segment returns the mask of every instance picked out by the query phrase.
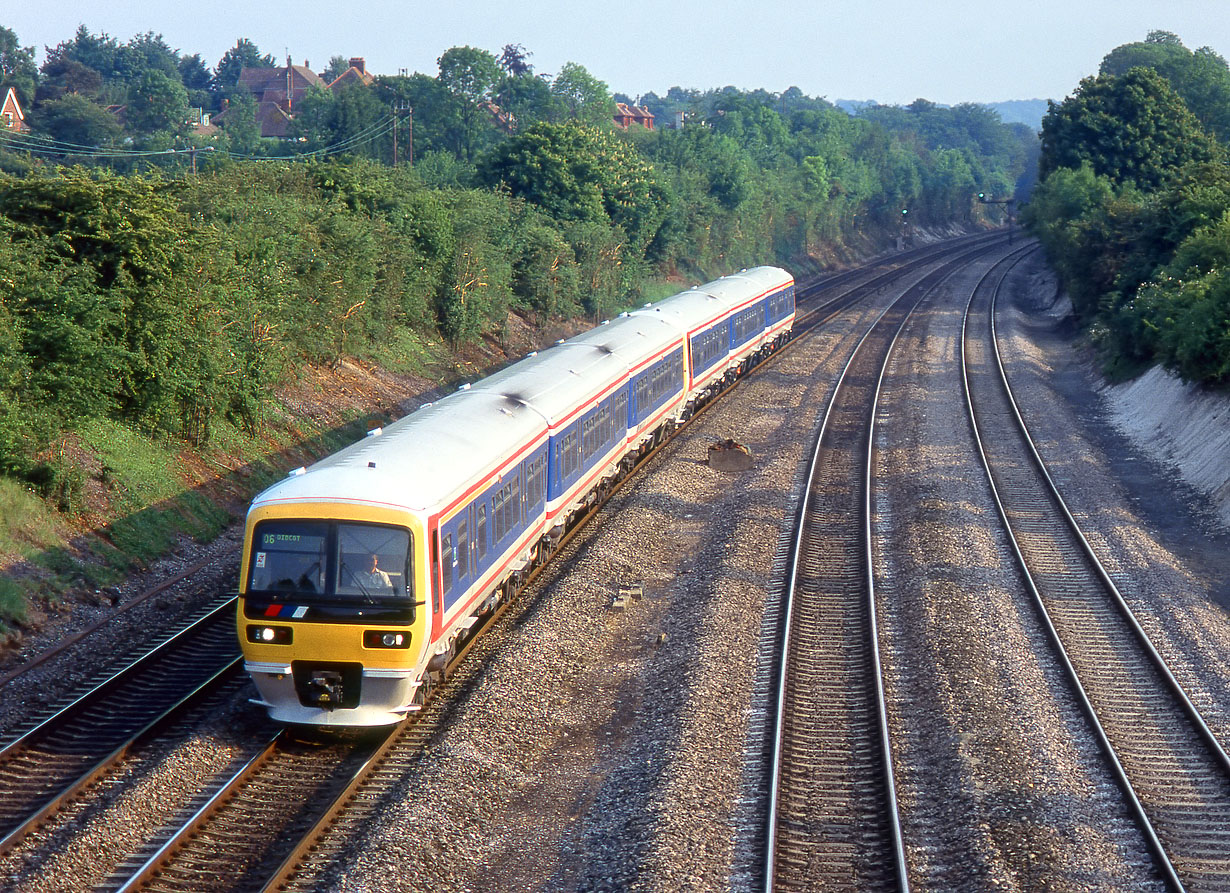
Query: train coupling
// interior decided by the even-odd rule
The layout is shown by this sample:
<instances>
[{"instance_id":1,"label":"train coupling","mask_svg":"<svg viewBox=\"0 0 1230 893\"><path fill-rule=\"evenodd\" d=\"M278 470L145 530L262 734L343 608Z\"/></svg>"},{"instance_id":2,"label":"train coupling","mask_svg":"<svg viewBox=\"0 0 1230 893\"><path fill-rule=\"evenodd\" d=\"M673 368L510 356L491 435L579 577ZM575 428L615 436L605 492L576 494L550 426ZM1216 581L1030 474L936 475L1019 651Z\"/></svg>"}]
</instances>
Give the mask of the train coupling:
<instances>
[{"instance_id":1,"label":"train coupling","mask_svg":"<svg viewBox=\"0 0 1230 893\"><path fill-rule=\"evenodd\" d=\"M343 693L343 682L341 673L330 670L314 671L309 681L310 700L314 701L316 705L328 710L334 709L342 703Z\"/></svg>"},{"instance_id":2,"label":"train coupling","mask_svg":"<svg viewBox=\"0 0 1230 893\"><path fill-rule=\"evenodd\" d=\"M341 708L358 708L362 684L362 666L358 664L339 663L322 665L305 662L294 662L294 682L299 701L305 707L312 707L329 711Z\"/></svg>"}]
</instances>

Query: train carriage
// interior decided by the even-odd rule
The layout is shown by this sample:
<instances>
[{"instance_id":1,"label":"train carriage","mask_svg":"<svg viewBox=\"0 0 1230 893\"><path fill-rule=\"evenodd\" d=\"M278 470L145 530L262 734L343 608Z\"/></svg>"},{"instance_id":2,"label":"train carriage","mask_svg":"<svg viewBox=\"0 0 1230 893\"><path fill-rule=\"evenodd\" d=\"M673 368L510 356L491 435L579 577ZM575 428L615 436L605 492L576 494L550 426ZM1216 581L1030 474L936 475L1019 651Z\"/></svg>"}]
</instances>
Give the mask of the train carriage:
<instances>
[{"instance_id":1,"label":"train carriage","mask_svg":"<svg viewBox=\"0 0 1230 893\"><path fill-rule=\"evenodd\" d=\"M782 270L762 266L647 306L536 354L406 417L264 491L249 509L241 569L238 626L247 667L274 720L317 725L377 725L395 722L421 704L424 689L451 656L458 640L559 534L571 516L720 382L788 336L794 313L793 279Z\"/></svg>"}]
</instances>

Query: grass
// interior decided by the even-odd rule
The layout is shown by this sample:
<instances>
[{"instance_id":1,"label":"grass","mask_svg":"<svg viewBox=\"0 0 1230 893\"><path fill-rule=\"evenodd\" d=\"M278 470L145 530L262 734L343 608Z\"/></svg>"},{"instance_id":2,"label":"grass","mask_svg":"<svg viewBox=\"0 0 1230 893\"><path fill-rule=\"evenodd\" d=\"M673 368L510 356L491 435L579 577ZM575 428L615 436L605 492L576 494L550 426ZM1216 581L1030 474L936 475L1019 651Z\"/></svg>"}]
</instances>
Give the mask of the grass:
<instances>
[{"instance_id":1,"label":"grass","mask_svg":"<svg viewBox=\"0 0 1230 893\"><path fill-rule=\"evenodd\" d=\"M448 361L449 353L446 345L442 341L425 339L422 334L408 327L400 327L391 332L389 337L370 353L371 358L385 369L397 374L405 374L434 378L433 369Z\"/></svg>"},{"instance_id":2,"label":"grass","mask_svg":"<svg viewBox=\"0 0 1230 893\"><path fill-rule=\"evenodd\" d=\"M65 533L56 516L41 498L24 485L11 479L0 477L0 555L19 557L29 557L33 552L62 541Z\"/></svg>"},{"instance_id":3,"label":"grass","mask_svg":"<svg viewBox=\"0 0 1230 893\"><path fill-rule=\"evenodd\" d=\"M6 633L13 623L21 623L27 619L29 611L29 604L25 593L19 584L13 580L0 578L0 634Z\"/></svg>"}]
</instances>

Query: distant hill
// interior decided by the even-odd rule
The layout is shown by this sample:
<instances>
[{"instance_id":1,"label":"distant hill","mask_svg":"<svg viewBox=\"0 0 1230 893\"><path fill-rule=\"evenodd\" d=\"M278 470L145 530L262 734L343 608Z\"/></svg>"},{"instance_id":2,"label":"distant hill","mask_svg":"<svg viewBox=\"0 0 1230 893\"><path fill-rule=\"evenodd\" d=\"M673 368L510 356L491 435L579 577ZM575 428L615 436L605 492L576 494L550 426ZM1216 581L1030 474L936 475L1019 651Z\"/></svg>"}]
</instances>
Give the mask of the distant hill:
<instances>
[{"instance_id":1,"label":"distant hill","mask_svg":"<svg viewBox=\"0 0 1230 893\"><path fill-rule=\"evenodd\" d=\"M856 114L860 109L871 106L880 104L874 100L852 100L840 99L834 101L834 105L852 115Z\"/></svg>"},{"instance_id":2,"label":"distant hill","mask_svg":"<svg viewBox=\"0 0 1230 893\"><path fill-rule=\"evenodd\" d=\"M992 103L981 103L998 112L1005 123L1022 123L1036 130L1040 130L1042 119L1048 111L1047 99L1030 99L1028 100L1014 100ZM879 104L873 100L856 100L838 99L833 104L854 116L861 109Z\"/></svg>"},{"instance_id":3,"label":"distant hill","mask_svg":"<svg viewBox=\"0 0 1230 893\"><path fill-rule=\"evenodd\" d=\"M1005 123L1023 123L1036 130L1040 130L1043 118L1048 110L1048 101L1044 99L1030 99L1028 100L1013 100L1002 102L984 104L998 112Z\"/></svg>"}]
</instances>

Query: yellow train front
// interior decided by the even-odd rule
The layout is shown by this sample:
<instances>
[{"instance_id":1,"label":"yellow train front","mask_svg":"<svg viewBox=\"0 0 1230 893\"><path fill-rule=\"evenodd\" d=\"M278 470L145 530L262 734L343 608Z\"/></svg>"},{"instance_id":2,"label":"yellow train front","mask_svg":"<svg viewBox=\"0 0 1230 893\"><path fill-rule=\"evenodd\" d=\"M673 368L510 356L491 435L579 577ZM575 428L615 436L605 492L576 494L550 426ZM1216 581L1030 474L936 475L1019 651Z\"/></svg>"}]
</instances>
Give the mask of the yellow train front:
<instances>
[{"instance_id":1,"label":"yellow train front","mask_svg":"<svg viewBox=\"0 0 1230 893\"><path fill-rule=\"evenodd\" d=\"M415 671L426 644L425 615L413 594L423 588L426 580L417 577L412 544L425 540L414 519L394 510L331 504L294 503L253 509L248 522L239 615L240 634L247 667L272 718L287 723L377 725L398 721L411 706L418 682Z\"/></svg>"},{"instance_id":2,"label":"yellow train front","mask_svg":"<svg viewBox=\"0 0 1230 893\"><path fill-rule=\"evenodd\" d=\"M439 520L480 481L498 481L523 444L546 441L545 422L527 407L505 407L497 396L462 391L426 407L306 469L300 469L257 496L248 512L240 581L237 631L248 670L272 719L282 722L323 726L370 726L397 723L422 702L423 694L450 657L457 640L486 606L477 597L480 586L469 587L464 600L440 603Z\"/></svg>"}]
</instances>

